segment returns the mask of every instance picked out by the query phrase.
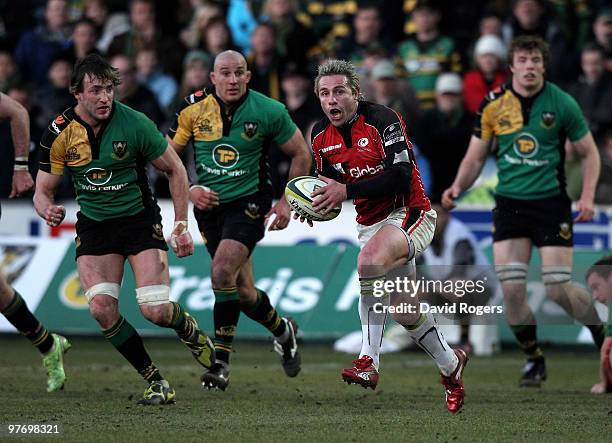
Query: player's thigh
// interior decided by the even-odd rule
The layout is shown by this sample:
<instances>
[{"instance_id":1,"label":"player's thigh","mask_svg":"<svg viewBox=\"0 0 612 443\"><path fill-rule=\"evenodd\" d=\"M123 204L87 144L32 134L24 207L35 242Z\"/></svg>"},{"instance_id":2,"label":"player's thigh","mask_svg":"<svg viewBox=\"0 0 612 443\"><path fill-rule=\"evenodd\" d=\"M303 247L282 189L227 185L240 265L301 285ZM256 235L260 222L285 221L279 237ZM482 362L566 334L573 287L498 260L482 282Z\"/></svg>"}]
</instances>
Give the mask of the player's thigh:
<instances>
[{"instance_id":1,"label":"player's thigh","mask_svg":"<svg viewBox=\"0 0 612 443\"><path fill-rule=\"evenodd\" d=\"M159 285L169 285L169 279L168 260L166 251L154 248L142 251L134 255L128 256L128 260L133 271L137 288L141 288L146 286Z\"/></svg>"},{"instance_id":2,"label":"player's thigh","mask_svg":"<svg viewBox=\"0 0 612 443\"><path fill-rule=\"evenodd\" d=\"M213 258L221 240L221 224L224 211L224 207L221 206L207 211L203 211L194 207L194 216L198 225L198 229L210 256Z\"/></svg>"},{"instance_id":3,"label":"player's thigh","mask_svg":"<svg viewBox=\"0 0 612 443\"><path fill-rule=\"evenodd\" d=\"M517 263L528 264L530 260L532 245L530 238L514 238L494 242L493 244L494 260L496 265L507 265L513 263Z\"/></svg>"},{"instance_id":4,"label":"player's thigh","mask_svg":"<svg viewBox=\"0 0 612 443\"><path fill-rule=\"evenodd\" d=\"M409 258L410 248L407 237L398 227L391 225L383 225L365 244L359 254L358 259L358 268L360 272L365 271L364 267L383 267L385 270L406 264Z\"/></svg>"},{"instance_id":5,"label":"player's thigh","mask_svg":"<svg viewBox=\"0 0 612 443\"><path fill-rule=\"evenodd\" d=\"M122 279L124 266L124 256L117 254L107 254L103 255L82 255L77 258L77 266L82 288L86 290L97 284L104 283L111 283L120 284Z\"/></svg>"},{"instance_id":6,"label":"player's thigh","mask_svg":"<svg viewBox=\"0 0 612 443\"><path fill-rule=\"evenodd\" d=\"M436 212L432 210L426 211L416 208L408 210L407 208L399 208L391 213L387 218L371 226L358 225L358 235L362 249L358 261L365 265L371 265L373 261L378 265L387 266L391 268L403 265L416 256L420 255L432 241L435 229L436 219Z\"/></svg>"}]
</instances>

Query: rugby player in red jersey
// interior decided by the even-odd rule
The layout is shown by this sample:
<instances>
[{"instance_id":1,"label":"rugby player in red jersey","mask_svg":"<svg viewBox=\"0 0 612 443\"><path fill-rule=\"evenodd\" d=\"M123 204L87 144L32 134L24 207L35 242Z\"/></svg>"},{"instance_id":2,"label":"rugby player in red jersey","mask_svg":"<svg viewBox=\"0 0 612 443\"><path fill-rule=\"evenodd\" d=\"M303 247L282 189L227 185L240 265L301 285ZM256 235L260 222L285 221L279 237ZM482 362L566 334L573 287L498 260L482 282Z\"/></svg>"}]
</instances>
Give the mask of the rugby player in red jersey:
<instances>
[{"instance_id":1,"label":"rugby player in red jersey","mask_svg":"<svg viewBox=\"0 0 612 443\"><path fill-rule=\"evenodd\" d=\"M431 242L435 228L436 214L425 194L413 152L402 118L390 108L361 100L358 76L352 63L340 60L328 60L318 67L318 75L315 80L315 91L326 117L314 126L311 139L318 175L328 185L313 192L315 211L327 212L348 198L353 199L357 213L357 227L361 249L357 263L361 292L359 303L359 313L362 325L362 349L353 366L342 371L344 381L375 389L378 382L379 355L387 313L407 329L414 340L433 358L441 373L441 379L446 391L446 402L449 411L456 412L463 406L464 392L462 375L468 356L461 350L452 350L440 332L431 313L411 312L398 313L388 309L391 295L381 289L385 274L406 264L413 269L415 256L423 252ZM399 307L398 300L416 303L404 294L395 294L393 304Z\"/></svg>"}]
</instances>

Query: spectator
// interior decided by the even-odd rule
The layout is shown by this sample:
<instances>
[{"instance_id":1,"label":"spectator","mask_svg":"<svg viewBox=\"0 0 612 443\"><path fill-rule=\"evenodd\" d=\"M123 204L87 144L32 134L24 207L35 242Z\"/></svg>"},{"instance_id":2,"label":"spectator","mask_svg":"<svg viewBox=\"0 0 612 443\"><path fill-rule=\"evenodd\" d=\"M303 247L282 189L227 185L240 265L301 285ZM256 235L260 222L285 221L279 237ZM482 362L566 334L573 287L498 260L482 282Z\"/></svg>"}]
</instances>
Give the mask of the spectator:
<instances>
[{"instance_id":1,"label":"spectator","mask_svg":"<svg viewBox=\"0 0 612 443\"><path fill-rule=\"evenodd\" d=\"M276 31L272 24L268 23L261 23L255 29L252 35L252 53L247 57L247 61L251 75L251 79L249 83L250 88L276 100L281 100L280 75L284 67L284 63L281 59L277 51L276 42Z\"/></svg>"},{"instance_id":2,"label":"spectator","mask_svg":"<svg viewBox=\"0 0 612 443\"><path fill-rule=\"evenodd\" d=\"M0 51L0 92L6 93L10 88L19 82L19 78L13 57L11 53L6 51Z\"/></svg>"},{"instance_id":3,"label":"spectator","mask_svg":"<svg viewBox=\"0 0 612 443\"><path fill-rule=\"evenodd\" d=\"M187 48L195 48L199 45L203 35L211 19L220 17L224 18L223 9L217 4L211 3L195 6L191 20L187 27L180 32L180 39Z\"/></svg>"},{"instance_id":4,"label":"spectator","mask_svg":"<svg viewBox=\"0 0 612 443\"><path fill-rule=\"evenodd\" d=\"M474 116L466 111L463 105L462 86L462 78L456 73L445 73L438 76L435 87L436 95L436 107L425 114L414 137L424 156L429 160L432 174L432 195L441 195L444 190L451 185L468 146L473 128Z\"/></svg>"},{"instance_id":5,"label":"spectator","mask_svg":"<svg viewBox=\"0 0 612 443\"><path fill-rule=\"evenodd\" d=\"M4 0L0 2L0 48L12 50L16 47L17 43L23 34L25 30L30 29L36 25L36 14L32 12L37 10L43 2L40 0L22 0L16 1Z\"/></svg>"},{"instance_id":6,"label":"spectator","mask_svg":"<svg viewBox=\"0 0 612 443\"><path fill-rule=\"evenodd\" d=\"M555 1L549 1L552 7L555 15L559 18L559 22L568 40L572 42L574 46L577 50L581 51L587 42L590 36L591 20L591 11L589 6L590 0L557 0Z\"/></svg>"},{"instance_id":7,"label":"spectator","mask_svg":"<svg viewBox=\"0 0 612 443\"><path fill-rule=\"evenodd\" d=\"M306 73L295 68L289 67L283 72L282 77L281 86L285 100L284 101L288 109L291 118L306 137L310 136L310 130L313 123L323 117L320 105L312 93L312 85Z\"/></svg>"},{"instance_id":8,"label":"spectator","mask_svg":"<svg viewBox=\"0 0 612 443\"><path fill-rule=\"evenodd\" d=\"M198 50L191 50L186 54L183 64L183 78L179 90L174 99L172 109L176 108L186 96L200 89L210 86L210 75L212 63L211 59L204 51Z\"/></svg>"},{"instance_id":9,"label":"spectator","mask_svg":"<svg viewBox=\"0 0 612 443\"><path fill-rule=\"evenodd\" d=\"M110 60L110 64L118 70L121 78L121 84L116 87L115 99L118 100L132 108L143 113L153 121L159 128L164 121L164 115L154 94L145 86L138 83L136 76L136 70L132 61L126 55L116 55Z\"/></svg>"},{"instance_id":10,"label":"spectator","mask_svg":"<svg viewBox=\"0 0 612 443\"><path fill-rule=\"evenodd\" d=\"M227 16L227 23L230 28L234 42L239 49L241 53L246 54L250 53L251 47L251 37L254 30L258 23L255 16L252 6L253 1L247 0L229 0L229 6Z\"/></svg>"},{"instance_id":11,"label":"spectator","mask_svg":"<svg viewBox=\"0 0 612 443\"><path fill-rule=\"evenodd\" d=\"M335 51L336 58L352 61L355 66L359 67L365 56L367 48L374 46L385 47L389 53L393 52L393 43L382 37L383 22L380 16L380 12L377 3L367 3L360 7L353 19L353 31L347 36L337 41Z\"/></svg>"},{"instance_id":12,"label":"spectator","mask_svg":"<svg viewBox=\"0 0 612 443\"><path fill-rule=\"evenodd\" d=\"M547 14L545 0L515 0L511 17L505 23L502 30L504 43L508 46L514 37L525 35L539 36L549 43L551 55L549 65L546 72L548 80L566 85L576 80L579 74L579 62L577 54L571 49L559 25L550 18L551 14Z\"/></svg>"},{"instance_id":13,"label":"spectator","mask_svg":"<svg viewBox=\"0 0 612 443\"><path fill-rule=\"evenodd\" d=\"M110 14L105 0L85 0L83 6L83 17L92 21L96 27L96 34L98 38L96 46L99 52L106 53L111 43L116 36L129 31L130 27L128 14L118 12Z\"/></svg>"},{"instance_id":14,"label":"spectator","mask_svg":"<svg viewBox=\"0 0 612 443\"><path fill-rule=\"evenodd\" d=\"M312 93L312 86L308 77L305 73L294 68L288 68L283 72L281 84L282 90L290 117L296 124L304 136L310 146L310 137L312 128L315 122L323 117L320 105ZM269 150L269 157L270 172L273 190L275 198L282 198L288 175L291 161L291 157L288 156L274 143Z\"/></svg>"},{"instance_id":15,"label":"spectator","mask_svg":"<svg viewBox=\"0 0 612 443\"><path fill-rule=\"evenodd\" d=\"M332 48L335 40L347 36L350 32L350 20L358 9L357 1L337 0L321 0L319 1L308 1L305 6L308 19L312 26L312 30L315 36L316 40L320 42L324 48Z\"/></svg>"},{"instance_id":16,"label":"spectator","mask_svg":"<svg viewBox=\"0 0 612 443\"><path fill-rule=\"evenodd\" d=\"M601 166L601 171L599 180L596 191L595 202L597 204L612 205L612 127L603 135L603 140L600 146Z\"/></svg>"},{"instance_id":17,"label":"spectator","mask_svg":"<svg viewBox=\"0 0 612 443\"><path fill-rule=\"evenodd\" d=\"M128 31L115 37L110 44L107 54L110 58L118 54L123 54L133 59L139 50L145 48L151 48L155 50L163 66L164 71L172 74L175 78L179 78L182 59L185 51L179 41L161 33L155 24L156 16L154 0L131 0L129 10L131 27Z\"/></svg>"},{"instance_id":18,"label":"spectator","mask_svg":"<svg viewBox=\"0 0 612 443\"><path fill-rule=\"evenodd\" d=\"M415 92L411 86L398 76L396 67L390 60L384 59L376 63L371 71L370 78L371 79L370 86L373 95L368 98L376 103L384 105L400 113L406 124L409 134L413 134L415 131L421 116L419 105Z\"/></svg>"},{"instance_id":19,"label":"spectator","mask_svg":"<svg viewBox=\"0 0 612 443\"><path fill-rule=\"evenodd\" d=\"M508 76L504 63L506 59L507 50L500 38L494 35L484 35L478 39L474 52L474 59L476 68L466 73L464 77L464 97L465 107L471 114L476 114L481 102L487 93L495 89L505 82Z\"/></svg>"},{"instance_id":20,"label":"spectator","mask_svg":"<svg viewBox=\"0 0 612 443\"><path fill-rule=\"evenodd\" d=\"M152 49L141 49L136 56L137 78L140 83L145 85L155 96L158 102L167 112L177 92L178 88L177 84L173 77L162 72L157 59L156 51Z\"/></svg>"},{"instance_id":21,"label":"spectator","mask_svg":"<svg viewBox=\"0 0 612 443\"><path fill-rule=\"evenodd\" d=\"M51 63L48 74L49 81L48 84L37 89L36 94L36 102L40 107L43 115L37 118L44 118L44 121L49 122L53 120L56 116L74 104L75 101L73 96L69 91L70 82L72 71L73 63L65 58L58 58Z\"/></svg>"},{"instance_id":22,"label":"spectator","mask_svg":"<svg viewBox=\"0 0 612 443\"><path fill-rule=\"evenodd\" d=\"M440 34L438 26L440 19L440 12L432 2L427 0L419 0L412 14L416 30L415 35L399 45L399 53L407 71L409 80L415 90L420 103L423 110L433 109L435 105L435 87L437 76L444 71L461 72L460 54L455 50L455 43L451 38Z\"/></svg>"},{"instance_id":23,"label":"spectator","mask_svg":"<svg viewBox=\"0 0 612 443\"><path fill-rule=\"evenodd\" d=\"M485 13L481 18L479 24L479 36L489 35L493 35L502 38L502 26L503 24L500 18L496 14L492 13Z\"/></svg>"},{"instance_id":24,"label":"spectator","mask_svg":"<svg viewBox=\"0 0 612 443\"><path fill-rule=\"evenodd\" d=\"M232 38L231 32L226 22L224 17L214 17L209 20L200 40L198 48L204 50L213 60L220 53L229 49L235 49Z\"/></svg>"},{"instance_id":25,"label":"spectator","mask_svg":"<svg viewBox=\"0 0 612 443\"><path fill-rule=\"evenodd\" d=\"M83 58L91 53L99 53L96 47L97 37L97 29L94 22L86 18L84 18L79 20L74 24L71 43L68 49L64 53L64 57L73 64L79 59Z\"/></svg>"},{"instance_id":26,"label":"spectator","mask_svg":"<svg viewBox=\"0 0 612 443\"><path fill-rule=\"evenodd\" d=\"M31 31L26 32L20 39L15 50L15 58L21 74L26 81L32 81L40 86L48 84L47 73L52 60L68 47L70 35L70 28L67 21L68 5L66 0L48 0L46 4L44 24Z\"/></svg>"},{"instance_id":27,"label":"spectator","mask_svg":"<svg viewBox=\"0 0 612 443\"><path fill-rule=\"evenodd\" d=\"M603 49L599 46L595 44L589 44L583 50L581 54L581 65L583 74L576 83L569 88L569 92L574 96L581 107L588 123L595 140L599 143L605 131L608 127L612 127L612 72L605 70L605 57Z\"/></svg>"},{"instance_id":28,"label":"spectator","mask_svg":"<svg viewBox=\"0 0 612 443\"><path fill-rule=\"evenodd\" d=\"M595 38L595 42L601 46L604 50L606 63L605 63L607 71L612 71L612 7L605 7L600 10L597 15L593 24L593 31Z\"/></svg>"},{"instance_id":29,"label":"spectator","mask_svg":"<svg viewBox=\"0 0 612 443\"><path fill-rule=\"evenodd\" d=\"M308 61L317 49L317 40L314 33L308 24L303 14L299 13L298 0L266 0L263 9L262 21L268 21L273 24L277 32L277 38L276 42L279 55L288 62L292 62L301 69L305 68Z\"/></svg>"}]
</instances>

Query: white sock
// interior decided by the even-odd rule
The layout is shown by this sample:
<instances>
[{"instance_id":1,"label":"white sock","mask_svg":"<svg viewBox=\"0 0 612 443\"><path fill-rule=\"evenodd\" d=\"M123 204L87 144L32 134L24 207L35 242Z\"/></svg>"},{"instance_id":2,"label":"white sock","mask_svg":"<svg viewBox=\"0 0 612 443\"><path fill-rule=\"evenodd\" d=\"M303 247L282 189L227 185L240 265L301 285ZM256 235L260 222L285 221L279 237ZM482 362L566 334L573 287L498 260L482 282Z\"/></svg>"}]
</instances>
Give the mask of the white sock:
<instances>
[{"instance_id":1,"label":"white sock","mask_svg":"<svg viewBox=\"0 0 612 443\"><path fill-rule=\"evenodd\" d=\"M410 326L403 325L415 342L433 358L440 371L443 375L448 376L456 369L458 363L458 359L455 353L450 347L441 333L438 328L437 323L431 313L422 313L416 325Z\"/></svg>"},{"instance_id":2,"label":"white sock","mask_svg":"<svg viewBox=\"0 0 612 443\"><path fill-rule=\"evenodd\" d=\"M362 328L362 346L360 354L360 358L366 355L372 358L375 369L379 369L380 351L387 314L386 309L382 309L383 306L389 306L389 296L376 297L372 295L372 282L377 279L364 279L360 279L361 289L361 295L359 301L359 312ZM373 307L378 304L375 311Z\"/></svg>"}]
</instances>

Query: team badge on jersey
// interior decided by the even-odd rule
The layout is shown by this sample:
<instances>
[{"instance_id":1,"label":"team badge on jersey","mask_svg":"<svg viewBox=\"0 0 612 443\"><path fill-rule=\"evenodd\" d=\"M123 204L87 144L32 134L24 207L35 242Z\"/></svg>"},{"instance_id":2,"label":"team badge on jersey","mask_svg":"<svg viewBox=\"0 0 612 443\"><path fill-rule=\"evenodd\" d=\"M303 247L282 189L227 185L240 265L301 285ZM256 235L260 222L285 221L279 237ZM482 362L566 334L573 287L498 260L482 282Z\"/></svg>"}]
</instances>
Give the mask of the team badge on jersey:
<instances>
[{"instance_id":1,"label":"team badge on jersey","mask_svg":"<svg viewBox=\"0 0 612 443\"><path fill-rule=\"evenodd\" d=\"M67 162L78 161L81 157L77 147L73 146L67 149L64 160Z\"/></svg>"},{"instance_id":2,"label":"team badge on jersey","mask_svg":"<svg viewBox=\"0 0 612 443\"><path fill-rule=\"evenodd\" d=\"M542 112L541 119L541 123L542 127L548 129L552 128L555 124L555 114L554 112L550 112L544 111L546 112Z\"/></svg>"},{"instance_id":3,"label":"team badge on jersey","mask_svg":"<svg viewBox=\"0 0 612 443\"><path fill-rule=\"evenodd\" d=\"M560 224L560 227L559 236L565 240L569 240L572 236L572 234L569 223L564 222Z\"/></svg>"},{"instance_id":4,"label":"team badge on jersey","mask_svg":"<svg viewBox=\"0 0 612 443\"><path fill-rule=\"evenodd\" d=\"M207 133L209 134L213 132L213 127L209 119L205 118L197 127L198 130L203 133Z\"/></svg>"},{"instance_id":5,"label":"team badge on jersey","mask_svg":"<svg viewBox=\"0 0 612 443\"><path fill-rule=\"evenodd\" d=\"M124 160L128 152L127 145L127 141L113 141L112 143L112 147L113 153L112 151L111 157L115 160Z\"/></svg>"},{"instance_id":6,"label":"team badge on jersey","mask_svg":"<svg viewBox=\"0 0 612 443\"><path fill-rule=\"evenodd\" d=\"M258 126L257 122L245 122L244 125L244 133L243 135L248 139L252 139L256 134Z\"/></svg>"}]
</instances>

